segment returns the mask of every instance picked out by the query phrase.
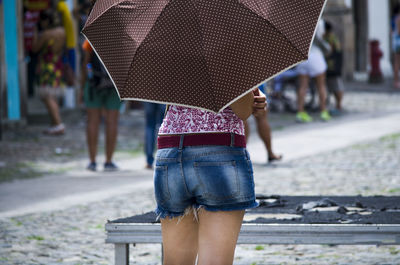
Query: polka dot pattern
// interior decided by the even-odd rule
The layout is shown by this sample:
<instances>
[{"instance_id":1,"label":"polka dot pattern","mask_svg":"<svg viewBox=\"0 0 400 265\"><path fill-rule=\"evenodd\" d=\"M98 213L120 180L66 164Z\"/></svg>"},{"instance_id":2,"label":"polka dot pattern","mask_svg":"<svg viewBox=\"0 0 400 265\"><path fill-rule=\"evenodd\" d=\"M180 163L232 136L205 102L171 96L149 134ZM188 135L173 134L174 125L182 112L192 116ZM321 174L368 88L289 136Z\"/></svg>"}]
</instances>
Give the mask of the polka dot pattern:
<instances>
[{"instance_id":1,"label":"polka dot pattern","mask_svg":"<svg viewBox=\"0 0 400 265\"><path fill-rule=\"evenodd\" d=\"M258 84L300 61L307 59L308 51L318 19L324 4L325 0L168 0L98 0L83 31L90 41L104 62L119 91L121 98L128 98L197 107L217 112L222 110L226 105L245 93Z\"/></svg>"},{"instance_id":2,"label":"polka dot pattern","mask_svg":"<svg viewBox=\"0 0 400 265\"><path fill-rule=\"evenodd\" d=\"M310 41L313 37L316 26L316 22L320 15L325 2L321 0L244 0L239 1L268 21L288 39L304 56L308 56L310 44Z\"/></svg>"},{"instance_id":3,"label":"polka dot pattern","mask_svg":"<svg viewBox=\"0 0 400 265\"><path fill-rule=\"evenodd\" d=\"M160 1L144 0L140 1L112 0L97 0L82 32L88 39L92 46L103 62L121 95L121 89L124 89L125 83L130 66L138 48L150 31L168 1Z\"/></svg>"}]
</instances>

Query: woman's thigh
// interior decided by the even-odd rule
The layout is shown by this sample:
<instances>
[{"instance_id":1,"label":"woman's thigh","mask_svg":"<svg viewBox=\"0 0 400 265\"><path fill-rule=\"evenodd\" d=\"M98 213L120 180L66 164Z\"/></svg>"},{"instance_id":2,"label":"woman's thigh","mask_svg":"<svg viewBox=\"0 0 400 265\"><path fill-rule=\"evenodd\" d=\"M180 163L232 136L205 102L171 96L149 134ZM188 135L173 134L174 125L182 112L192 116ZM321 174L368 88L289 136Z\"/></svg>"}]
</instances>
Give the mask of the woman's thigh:
<instances>
[{"instance_id":1,"label":"woman's thigh","mask_svg":"<svg viewBox=\"0 0 400 265\"><path fill-rule=\"evenodd\" d=\"M163 246L163 265L173 264L174 265L179 264L186 265L195 264L198 248L198 228L199 226L193 211L190 211L182 217L167 218L161 219L162 236Z\"/></svg>"},{"instance_id":2,"label":"woman's thigh","mask_svg":"<svg viewBox=\"0 0 400 265\"><path fill-rule=\"evenodd\" d=\"M236 211L224 211L212 212L201 209L199 212L199 240L198 263L200 265L208 265L212 264L225 265L232 264L236 245L242 222L244 214L244 210Z\"/></svg>"},{"instance_id":3,"label":"woman's thigh","mask_svg":"<svg viewBox=\"0 0 400 265\"><path fill-rule=\"evenodd\" d=\"M87 120L89 124L98 124L100 123L101 113L101 109L97 108L87 108Z\"/></svg>"}]
</instances>

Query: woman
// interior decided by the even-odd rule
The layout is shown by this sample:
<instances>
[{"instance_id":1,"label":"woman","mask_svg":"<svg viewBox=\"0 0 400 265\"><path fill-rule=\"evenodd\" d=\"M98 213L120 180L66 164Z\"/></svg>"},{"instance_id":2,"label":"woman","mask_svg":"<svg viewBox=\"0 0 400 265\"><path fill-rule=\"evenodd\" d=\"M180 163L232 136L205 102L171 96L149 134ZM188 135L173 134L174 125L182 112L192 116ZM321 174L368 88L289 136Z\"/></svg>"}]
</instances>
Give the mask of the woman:
<instances>
[{"instance_id":1,"label":"woman","mask_svg":"<svg viewBox=\"0 0 400 265\"><path fill-rule=\"evenodd\" d=\"M80 101L84 100L87 111L87 126L86 130L87 142L89 153L90 162L86 169L93 171L97 171L97 164L96 160L99 130L102 115L104 115L105 121L105 153L106 159L103 166L104 171L115 171L119 169L117 165L112 160L117 141L118 131L118 125L121 103L118 95L113 85L101 63L86 39L82 47L84 52L83 58L80 97ZM90 75L93 75L88 79L88 66L90 66Z\"/></svg>"},{"instance_id":2,"label":"woman","mask_svg":"<svg viewBox=\"0 0 400 265\"><path fill-rule=\"evenodd\" d=\"M326 84L326 78L327 64L324 57L324 51L326 54L330 53L330 45L323 40L323 22L320 20L313 43L311 47L308 60L298 65L296 69L299 75L299 87L297 91L297 105L298 111L296 115L296 121L303 123L311 122L314 119L304 110L304 103L307 90L309 86L309 82L310 78L314 78L316 83L319 97L320 117L322 121L327 121L332 120L326 106L327 91Z\"/></svg>"},{"instance_id":3,"label":"woman","mask_svg":"<svg viewBox=\"0 0 400 265\"><path fill-rule=\"evenodd\" d=\"M195 264L197 258L199 264L232 264L237 240L245 210L256 206L252 165L245 147L244 122L252 113L263 116L266 110L265 96L257 89L249 93L218 114L196 109L177 106L169 106L159 132L154 181L157 206L156 213L161 219L164 259L162 264Z\"/></svg>"},{"instance_id":4,"label":"woman","mask_svg":"<svg viewBox=\"0 0 400 265\"><path fill-rule=\"evenodd\" d=\"M331 111L332 115L340 115L343 111L342 107L342 103L344 94L344 87L343 82L341 77L342 67L342 54L340 41L336 35L333 30L333 26L330 22L325 22L325 32L323 37L326 42L329 43L332 52L325 57L328 66L326 74L326 78L328 90L332 92L335 98L336 104L336 108Z\"/></svg>"},{"instance_id":5,"label":"woman","mask_svg":"<svg viewBox=\"0 0 400 265\"><path fill-rule=\"evenodd\" d=\"M38 52L38 63L37 76L39 89L39 93L49 112L52 122L52 126L43 132L52 135L59 135L64 133L65 127L61 120L58 103L58 99L62 94L62 89L64 85L62 69L63 69L62 57L64 50L65 39L66 37L64 29L61 25L58 13L54 10L49 9L41 12L39 25L41 29L40 33L35 30L33 41L32 50L34 53Z\"/></svg>"}]
</instances>

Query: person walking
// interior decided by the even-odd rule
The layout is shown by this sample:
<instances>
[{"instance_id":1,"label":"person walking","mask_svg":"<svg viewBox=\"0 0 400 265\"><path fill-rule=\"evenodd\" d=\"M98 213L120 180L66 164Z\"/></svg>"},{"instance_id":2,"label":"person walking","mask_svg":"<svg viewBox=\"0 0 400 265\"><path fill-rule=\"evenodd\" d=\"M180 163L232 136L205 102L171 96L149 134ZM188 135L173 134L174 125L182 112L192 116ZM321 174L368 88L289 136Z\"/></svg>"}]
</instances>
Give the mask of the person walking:
<instances>
[{"instance_id":1,"label":"person walking","mask_svg":"<svg viewBox=\"0 0 400 265\"><path fill-rule=\"evenodd\" d=\"M119 113L121 102L115 89L100 61L94 53L92 48L87 40L83 43L84 57L82 67L81 87L80 96L80 101L84 100L85 105L87 109L87 126L86 133L90 162L87 169L91 171L96 171L97 167L96 158L100 122L103 114L105 118L105 151L106 159L104 163L104 171L114 171L119 169L112 160L117 141Z\"/></svg>"},{"instance_id":2,"label":"person walking","mask_svg":"<svg viewBox=\"0 0 400 265\"><path fill-rule=\"evenodd\" d=\"M258 205L255 200L253 172L249 155L245 148L244 122L255 109L255 115L262 114L266 111L265 97L257 91L249 93L218 114L198 109L178 106L169 106L159 131L158 146L154 176L155 194L157 205L156 213L161 220L163 248L163 264L195 264L196 260L200 264L232 264L237 240L244 214L245 209L252 208Z\"/></svg>"},{"instance_id":3,"label":"person walking","mask_svg":"<svg viewBox=\"0 0 400 265\"><path fill-rule=\"evenodd\" d=\"M343 82L341 78L342 66L342 54L340 42L339 40L333 31L333 27L331 23L325 21L325 32L323 38L330 46L331 50L330 54L326 56L327 66L327 86L329 91L333 93L334 97L335 97L336 107L330 111L332 115L340 115L343 111L342 107L342 103L344 94L344 87Z\"/></svg>"},{"instance_id":4,"label":"person walking","mask_svg":"<svg viewBox=\"0 0 400 265\"><path fill-rule=\"evenodd\" d=\"M315 79L319 97L320 115L321 120L326 121L331 120L331 117L326 107L327 90L326 85L326 76L327 64L325 60L323 50L326 54L330 52L330 46L322 39L323 33L323 29L321 21L310 50L308 61L299 64L296 69L299 74L299 87L297 91L297 106L298 110L296 116L296 121L303 123L311 122L314 119L305 111L304 106L305 96L309 85L310 77Z\"/></svg>"},{"instance_id":5,"label":"person walking","mask_svg":"<svg viewBox=\"0 0 400 265\"><path fill-rule=\"evenodd\" d=\"M272 141L271 130L268 119L268 112L269 114L268 108L264 113L257 115L254 116L256 122L257 130L259 136L263 142L266 149L268 158L267 157L268 163L271 163L275 161L279 161L281 160L283 156L281 155L277 155L273 152L272 147ZM245 130L246 142L247 142L250 135L250 125L249 127L248 121L244 121ZM265 84L264 84L258 87L265 95Z\"/></svg>"},{"instance_id":6,"label":"person walking","mask_svg":"<svg viewBox=\"0 0 400 265\"><path fill-rule=\"evenodd\" d=\"M64 88L62 54L63 56L66 35L64 29L61 25L61 21L56 10L48 9L41 12L39 21L40 31L36 28L34 32L32 47L32 52L38 53L37 76L36 78L39 89L39 94L47 109L51 118L51 126L43 132L46 134L53 135L60 135L65 133L65 126L62 122L58 103L58 99L63 95L63 86Z\"/></svg>"},{"instance_id":7,"label":"person walking","mask_svg":"<svg viewBox=\"0 0 400 265\"><path fill-rule=\"evenodd\" d=\"M153 103L143 102L145 113L146 122L145 133L145 144L146 164L145 168L152 169L154 160L154 154L158 130L162 122L165 110L165 105Z\"/></svg>"}]
</instances>

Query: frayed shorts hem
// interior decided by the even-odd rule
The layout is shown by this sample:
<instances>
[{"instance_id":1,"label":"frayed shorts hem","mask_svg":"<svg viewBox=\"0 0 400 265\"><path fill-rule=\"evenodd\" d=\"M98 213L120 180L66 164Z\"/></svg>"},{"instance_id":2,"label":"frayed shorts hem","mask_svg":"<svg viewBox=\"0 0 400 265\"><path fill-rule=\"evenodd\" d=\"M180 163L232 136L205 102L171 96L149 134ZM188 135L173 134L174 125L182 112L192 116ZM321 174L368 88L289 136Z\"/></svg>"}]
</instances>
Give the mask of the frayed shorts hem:
<instances>
[{"instance_id":1,"label":"frayed shorts hem","mask_svg":"<svg viewBox=\"0 0 400 265\"><path fill-rule=\"evenodd\" d=\"M162 208L158 206L155 211L156 215L157 215L157 219L173 218L178 217L182 217L187 213L187 209L191 208L195 210L204 209L207 211L215 212L220 211L236 211L250 209L255 208L259 206L259 203L253 200L248 202L239 203L224 205L212 206L200 204L195 204L190 206L186 209L184 211L178 212L173 212Z\"/></svg>"}]
</instances>

